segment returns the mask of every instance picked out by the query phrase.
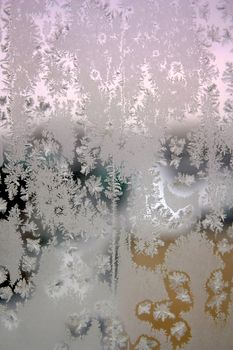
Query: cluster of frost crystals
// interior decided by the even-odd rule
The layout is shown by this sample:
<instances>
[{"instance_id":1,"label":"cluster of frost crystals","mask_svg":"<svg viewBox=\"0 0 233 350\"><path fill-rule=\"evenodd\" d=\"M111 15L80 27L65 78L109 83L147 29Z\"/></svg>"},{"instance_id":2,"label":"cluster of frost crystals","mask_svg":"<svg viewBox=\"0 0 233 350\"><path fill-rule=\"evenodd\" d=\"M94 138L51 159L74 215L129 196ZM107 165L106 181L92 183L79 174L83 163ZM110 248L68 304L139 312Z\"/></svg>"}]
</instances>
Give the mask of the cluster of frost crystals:
<instances>
[{"instance_id":1,"label":"cluster of frost crystals","mask_svg":"<svg viewBox=\"0 0 233 350\"><path fill-rule=\"evenodd\" d=\"M20 0L0 0L0 330L1 348L13 350L75 350L160 350L164 349L213 350L232 348L233 228L232 220L233 206L233 58L233 6L231 0ZM205 330L206 338L200 336Z\"/></svg>"}]
</instances>

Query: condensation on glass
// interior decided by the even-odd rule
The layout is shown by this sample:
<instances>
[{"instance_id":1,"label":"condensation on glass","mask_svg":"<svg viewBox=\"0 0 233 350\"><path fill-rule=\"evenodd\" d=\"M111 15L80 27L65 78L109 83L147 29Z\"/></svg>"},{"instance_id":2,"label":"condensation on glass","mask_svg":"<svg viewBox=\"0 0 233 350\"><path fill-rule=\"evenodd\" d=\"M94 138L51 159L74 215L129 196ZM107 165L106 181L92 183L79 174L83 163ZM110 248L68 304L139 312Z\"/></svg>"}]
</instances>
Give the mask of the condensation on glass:
<instances>
[{"instance_id":1,"label":"condensation on glass","mask_svg":"<svg viewBox=\"0 0 233 350\"><path fill-rule=\"evenodd\" d=\"M0 0L0 276L0 350L229 350L233 349L233 264L233 4L231 0Z\"/></svg>"}]
</instances>

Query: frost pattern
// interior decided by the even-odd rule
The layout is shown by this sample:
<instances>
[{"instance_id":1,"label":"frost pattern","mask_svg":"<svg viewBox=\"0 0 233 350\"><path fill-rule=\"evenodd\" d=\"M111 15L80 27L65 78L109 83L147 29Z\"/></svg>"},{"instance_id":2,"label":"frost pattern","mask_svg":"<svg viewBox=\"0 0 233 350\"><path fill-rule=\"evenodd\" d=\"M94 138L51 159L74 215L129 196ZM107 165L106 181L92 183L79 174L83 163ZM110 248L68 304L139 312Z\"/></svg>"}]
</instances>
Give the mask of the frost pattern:
<instances>
[{"instance_id":1,"label":"frost pattern","mask_svg":"<svg viewBox=\"0 0 233 350\"><path fill-rule=\"evenodd\" d=\"M231 0L77 0L1 0L0 5L0 285L0 336L2 349L44 350L174 350L182 348L189 350L230 350L233 346L232 330L233 314L232 302L233 278L232 260L233 248L233 144L232 140L233 122L233 6Z\"/></svg>"}]
</instances>

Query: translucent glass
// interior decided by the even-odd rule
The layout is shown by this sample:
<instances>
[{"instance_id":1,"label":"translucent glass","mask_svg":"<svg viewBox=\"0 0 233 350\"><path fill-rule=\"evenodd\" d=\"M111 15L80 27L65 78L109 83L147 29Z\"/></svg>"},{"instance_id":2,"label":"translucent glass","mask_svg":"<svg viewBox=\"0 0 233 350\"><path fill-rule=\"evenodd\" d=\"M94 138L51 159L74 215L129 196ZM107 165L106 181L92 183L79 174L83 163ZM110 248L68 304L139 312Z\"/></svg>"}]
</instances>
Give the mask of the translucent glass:
<instances>
[{"instance_id":1,"label":"translucent glass","mask_svg":"<svg viewBox=\"0 0 233 350\"><path fill-rule=\"evenodd\" d=\"M0 350L233 350L233 299L233 99L233 0L0 0L0 7L0 209Z\"/></svg>"}]
</instances>

